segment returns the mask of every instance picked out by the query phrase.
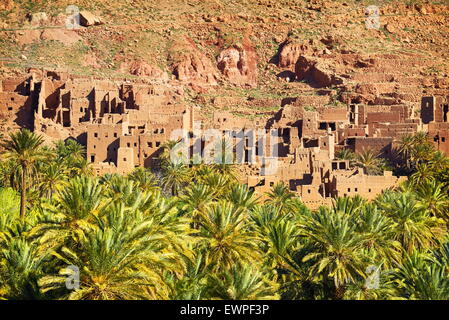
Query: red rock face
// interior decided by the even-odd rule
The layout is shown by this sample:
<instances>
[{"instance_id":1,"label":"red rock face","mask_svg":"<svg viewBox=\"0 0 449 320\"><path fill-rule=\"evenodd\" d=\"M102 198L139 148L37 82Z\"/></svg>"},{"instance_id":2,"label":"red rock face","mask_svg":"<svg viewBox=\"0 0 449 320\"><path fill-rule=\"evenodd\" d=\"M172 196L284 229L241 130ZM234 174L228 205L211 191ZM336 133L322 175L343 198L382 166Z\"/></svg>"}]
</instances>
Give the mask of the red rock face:
<instances>
[{"instance_id":1,"label":"red rock face","mask_svg":"<svg viewBox=\"0 0 449 320\"><path fill-rule=\"evenodd\" d=\"M182 45L177 61L173 66L173 73L177 79L188 84L194 84L198 86L207 85L217 85L218 72L208 57L198 49L193 41L189 39L185 39L188 40Z\"/></svg>"},{"instance_id":2,"label":"red rock face","mask_svg":"<svg viewBox=\"0 0 449 320\"><path fill-rule=\"evenodd\" d=\"M305 44L301 43L291 42L289 41L283 46L279 55L279 67L284 68L294 68L295 65L299 57L302 55L312 52L309 47Z\"/></svg>"},{"instance_id":3,"label":"red rock face","mask_svg":"<svg viewBox=\"0 0 449 320\"><path fill-rule=\"evenodd\" d=\"M129 64L129 72L134 75L139 76L149 77L151 78L165 81L168 80L168 75L157 67L153 66L142 60L140 61L135 61Z\"/></svg>"},{"instance_id":4,"label":"red rock face","mask_svg":"<svg viewBox=\"0 0 449 320\"><path fill-rule=\"evenodd\" d=\"M174 73L178 80L190 83L215 85L217 84L216 79L216 74L213 68L212 64L204 55L200 54L199 55L190 53L184 55L182 61L176 64L174 68Z\"/></svg>"},{"instance_id":5,"label":"red rock face","mask_svg":"<svg viewBox=\"0 0 449 320\"><path fill-rule=\"evenodd\" d=\"M234 46L226 49L221 52L217 60L218 64L217 63L218 68L227 79L232 83L239 86L246 86L253 87L257 86L257 59L255 50L249 40L244 40L243 46Z\"/></svg>"}]
</instances>

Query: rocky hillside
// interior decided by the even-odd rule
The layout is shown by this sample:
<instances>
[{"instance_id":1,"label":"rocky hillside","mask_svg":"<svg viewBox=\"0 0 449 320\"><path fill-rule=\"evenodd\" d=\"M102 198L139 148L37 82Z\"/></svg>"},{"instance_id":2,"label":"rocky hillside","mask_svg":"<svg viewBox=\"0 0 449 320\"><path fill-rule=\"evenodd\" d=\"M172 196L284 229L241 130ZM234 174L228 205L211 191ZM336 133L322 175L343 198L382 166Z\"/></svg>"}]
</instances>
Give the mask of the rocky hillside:
<instances>
[{"instance_id":1,"label":"rocky hillside","mask_svg":"<svg viewBox=\"0 0 449 320\"><path fill-rule=\"evenodd\" d=\"M215 109L228 110L241 117L269 117L282 105L296 101L311 107L352 102L374 104L393 104L406 102L418 106L422 94L447 94L449 86L449 62L447 49L449 44L449 1L387 1L253 0L161 0L155 1L131 0L115 1L95 0L86 1L4 0L0 4L0 76L5 77L20 74L30 67L65 70L73 74L113 79L140 79L185 85L185 101L200 108L202 117L207 121ZM82 11L81 28L66 29L67 5L75 4ZM365 8L375 4L379 9L379 28L367 28L366 22L368 15Z\"/></svg>"}]
</instances>

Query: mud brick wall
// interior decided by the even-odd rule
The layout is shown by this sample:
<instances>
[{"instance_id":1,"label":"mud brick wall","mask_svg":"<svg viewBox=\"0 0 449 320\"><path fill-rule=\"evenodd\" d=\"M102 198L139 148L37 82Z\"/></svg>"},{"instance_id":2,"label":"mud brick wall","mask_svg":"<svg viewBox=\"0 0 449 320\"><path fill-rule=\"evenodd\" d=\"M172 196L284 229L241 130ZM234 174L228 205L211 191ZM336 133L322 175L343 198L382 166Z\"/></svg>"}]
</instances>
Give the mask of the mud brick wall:
<instances>
[{"instance_id":1,"label":"mud brick wall","mask_svg":"<svg viewBox=\"0 0 449 320\"><path fill-rule=\"evenodd\" d=\"M24 76L26 77L12 78L4 79L1 83L1 91L6 92L15 92L22 95L30 95L28 82L29 78L28 76Z\"/></svg>"},{"instance_id":2,"label":"mud brick wall","mask_svg":"<svg viewBox=\"0 0 449 320\"><path fill-rule=\"evenodd\" d=\"M34 118L33 114L31 97L21 95L15 92L0 92L0 121L4 122L6 128L15 129L22 127L27 128L31 130L33 127Z\"/></svg>"},{"instance_id":3,"label":"mud brick wall","mask_svg":"<svg viewBox=\"0 0 449 320\"><path fill-rule=\"evenodd\" d=\"M350 128L338 129L337 132L337 143L343 143L344 141L344 139L352 137L364 137L366 134L365 129L360 127L358 128Z\"/></svg>"},{"instance_id":4,"label":"mud brick wall","mask_svg":"<svg viewBox=\"0 0 449 320\"><path fill-rule=\"evenodd\" d=\"M386 158L390 158L392 149L392 143L393 139L390 137L381 137L377 138L371 137L357 137L353 138L349 138L348 143L353 151L356 153L359 153L365 150L371 149L375 154L379 154L379 156Z\"/></svg>"},{"instance_id":5,"label":"mud brick wall","mask_svg":"<svg viewBox=\"0 0 449 320\"><path fill-rule=\"evenodd\" d=\"M415 134L418 130L418 123L387 123L389 124L383 123L374 123L370 128L370 130L379 137L387 137L398 138L406 134Z\"/></svg>"},{"instance_id":6,"label":"mud brick wall","mask_svg":"<svg viewBox=\"0 0 449 320\"><path fill-rule=\"evenodd\" d=\"M87 127L87 158L89 162L112 162L116 164L120 137L124 134L124 128L123 124L89 124Z\"/></svg>"},{"instance_id":7,"label":"mud brick wall","mask_svg":"<svg viewBox=\"0 0 449 320\"><path fill-rule=\"evenodd\" d=\"M448 156L449 156L449 123L430 123L428 129L428 135L430 140L434 145L437 150L439 150L443 152Z\"/></svg>"},{"instance_id":8,"label":"mud brick wall","mask_svg":"<svg viewBox=\"0 0 449 320\"><path fill-rule=\"evenodd\" d=\"M332 178L332 184L333 196L338 196L338 197L359 195L369 200L373 199L382 192L390 188L397 186L403 179L397 177L392 175L391 172L386 172L381 176L371 176L360 174L350 176L340 175L334 175Z\"/></svg>"},{"instance_id":9,"label":"mud brick wall","mask_svg":"<svg viewBox=\"0 0 449 320\"><path fill-rule=\"evenodd\" d=\"M322 107L317 109L319 115L318 117L320 121L331 121L348 123L349 121L349 114L347 108L338 108L326 107Z\"/></svg>"},{"instance_id":10,"label":"mud brick wall","mask_svg":"<svg viewBox=\"0 0 449 320\"><path fill-rule=\"evenodd\" d=\"M367 124L373 123L376 122L385 122L396 123L401 121L401 114L398 112L368 112L367 115L366 120Z\"/></svg>"}]
</instances>

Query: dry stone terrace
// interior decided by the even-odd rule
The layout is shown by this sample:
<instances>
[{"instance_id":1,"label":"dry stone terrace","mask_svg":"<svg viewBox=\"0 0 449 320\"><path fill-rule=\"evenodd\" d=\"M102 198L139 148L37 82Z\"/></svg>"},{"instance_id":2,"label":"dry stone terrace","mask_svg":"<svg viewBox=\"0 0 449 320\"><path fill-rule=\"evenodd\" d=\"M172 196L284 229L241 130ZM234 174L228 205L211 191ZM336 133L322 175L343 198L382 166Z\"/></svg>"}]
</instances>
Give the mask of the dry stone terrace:
<instances>
[{"instance_id":1,"label":"dry stone terrace","mask_svg":"<svg viewBox=\"0 0 449 320\"><path fill-rule=\"evenodd\" d=\"M268 191L278 182L284 182L311 208L330 202L333 197L358 194L371 200L386 189L396 186L407 177L396 177L389 170L380 175L367 175L362 170L351 168L348 160L337 160L335 154L340 150L349 149L357 153L370 149L392 163L399 161L396 143L402 135L425 131L437 149L449 155L449 95L420 96L418 104L416 95L408 99L383 99L377 91L388 90L387 86L374 84L364 86L362 77L356 87L364 92L363 99L356 92L343 103L329 105L329 96L324 93L308 100L302 96L280 103L278 111L268 121L238 117L227 111L215 111L209 124L197 119L201 112L183 101L183 87L172 83L106 80L75 76L62 72L29 69L27 76L3 79L0 86L0 117L3 133L24 127L43 135L48 143L61 139L73 138L86 147L88 160L97 175L116 172L125 174L140 166L154 168L163 143L173 139L173 131L182 129L187 133L189 150L203 153L207 145L206 131L213 129L220 134L231 133L231 143L234 154L232 158L240 173L240 179L261 195ZM308 75L321 77L320 73L313 70L318 64L312 64ZM371 91L376 91L375 99L370 98ZM236 152L239 148L244 151L239 156Z\"/></svg>"}]
</instances>

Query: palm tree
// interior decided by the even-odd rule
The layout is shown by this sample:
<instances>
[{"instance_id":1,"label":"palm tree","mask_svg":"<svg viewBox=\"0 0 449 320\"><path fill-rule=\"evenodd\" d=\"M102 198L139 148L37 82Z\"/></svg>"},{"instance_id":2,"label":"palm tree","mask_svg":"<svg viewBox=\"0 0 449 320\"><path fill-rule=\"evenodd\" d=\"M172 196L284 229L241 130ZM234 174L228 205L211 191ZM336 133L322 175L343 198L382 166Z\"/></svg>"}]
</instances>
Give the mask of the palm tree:
<instances>
[{"instance_id":1,"label":"palm tree","mask_svg":"<svg viewBox=\"0 0 449 320\"><path fill-rule=\"evenodd\" d=\"M38 282L39 277L44 274L43 269L47 258L47 254L40 254L36 243L29 243L25 240L20 238L14 238L5 243L0 253L0 283L0 297L16 300L21 299L38 299L42 297L39 291Z\"/></svg>"},{"instance_id":2,"label":"palm tree","mask_svg":"<svg viewBox=\"0 0 449 320\"><path fill-rule=\"evenodd\" d=\"M21 191L20 214L21 218L25 217L27 183L30 175L34 172L36 162L45 160L48 154L42 150L41 146L43 142L43 138L31 132L27 129L23 129L15 133L10 133L10 139L4 142L2 145L5 150L3 157L5 159L14 161L21 169L21 182L20 187Z\"/></svg>"},{"instance_id":3,"label":"palm tree","mask_svg":"<svg viewBox=\"0 0 449 320\"><path fill-rule=\"evenodd\" d=\"M427 133L423 131L418 132L410 138L407 138L407 146L402 147L408 152L408 154L411 162L415 165L421 162L430 160L434 152L434 147L430 142L428 138Z\"/></svg>"},{"instance_id":4,"label":"palm tree","mask_svg":"<svg viewBox=\"0 0 449 320\"><path fill-rule=\"evenodd\" d=\"M107 173L99 177L99 184L103 185L107 189L109 188L119 180L123 179L123 176L120 175L116 173Z\"/></svg>"},{"instance_id":5,"label":"palm tree","mask_svg":"<svg viewBox=\"0 0 449 320\"><path fill-rule=\"evenodd\" d=\"M443 172L449 168L449 159L443 152L439 151L435 151L432 155L432 157L429 162L431 166L432 170L437 171L435 172L439 173Z\"/></svg>"},{"instance_id":6,"label":"palm tree","mask_svg":"<svg viewBox=\"0 0 449 320\"><path fill-rule=\"evenodd\" d=\"M187 185L190 179L190 171L188 167L184 164L180 163L175 164L170 162L166 162L162 168L162 186L166 189L171 190L171 194L178 197L180 189Z\"/></svg>"},{"instance_id":7,"label":"palm tree","mask_svg":"<svg viewBox=\"0 0 449 320\"><path fill-rule=\"evenodd\" d=\"M250 217L255 224L259 233L261 234L262 238L265 238L268 232L268 229L272 223L275 223L276 221L284 219L287 215L282 214L280 208L269 203L266 203L262 205L256 205L250 212Z\"/></svg>"},{"instance_id":8,"label":"palm tree","mask_svg":"<svg viewBox=\"0 0 449 320\"><path fill-rule=\"evenodd\" d=\"M220 139L217 139L215 149L218 150L217 154L212 165L214 171L223 176L224 176L230 180L236 180L236 173L234 172L235 167L233 163L233 152L232 141L228 138L224 138Z\"/></svg>"},{"instance_id":9,"label":"palm tree","mask_svg":"<svg viewBox=\"0 0 449 320\"><path fill-rule=\"evenodd\" d=\"M370 203L363 205L357 213L356 224L356 231L363 236L364 246L369 253L373 263L377 265L381 264L387 268L393 267L393 262L399 262L401 258L401 246L400 242L394 239L394 236L396 224L392 219L384 215L375 205Z\"/></svg>"},{"instance_id":10,"label":"palm tree","mask_svg":"<svg viewBox=\"0 0 449 320\"><path fill-rule=\"evenodd\" d=\"M435 247L445 234L446 229L444 221L435 217L431 217L429 212L423 207L418 205L414 195L408 192L389 192L383 194L377 201L379 208L389 217L395 222L395 231L393 235L393 239L399 241L406 252L410 253L415 250Z\"/></svg>"},{"instance_id":11,"label":"palm tree","mask_svg":"<svg viewBox=\"0 0 449 320\"><path fill-rule=\"evenodd\" d=\"M366 200L364 200L361 196L357 195L353 197L341 197L337 198L333 201L332 210L335 214L342 214L346 215L351 216L358 214L361 209L366 205Z\"/></svg>"},{"instance_id":12,"label":"palm tree","mask_svg":"<svg viewBox=\"0 0 449 320\"><path fill-rule=\"evenodd\" d=\"M40 166L39 171L39 184L40 196L50 199L56 191L60 190L60 188L67 184L68 176L66 171L61 163L55 162L51 162L48 164Z\"/></svg>"},{"instance_id":13,"label":"palm tree","mask_svg":"<svg viewBox=\"0 0 449 320\"><path fill-rule=\"evenodd\" d=\"M411 158L414 163L418 164L422 162L427 162L431 159L434 152L434 146L429 143L425 143L427 144L419 144L415 146L412 152L411 157Z\"/></svg>"},{"instance_id":14,"label":"palm tree","mask_svg":"<svg viewBox=\"0 0 449 320\"><path fill-rule=\"evenodd\" d=\"M341 213L333 214L329 212L326 208L321 207L316 213L307 218L302 228L302 234L309 238L310 252L303 258L303 262L311 261L312 263L310 270L311 276L321 276L333 278L335 289L334 297L337 299L343 299L347 284L356 282L358 278L364 277L366 265L364 254L364 237L356 232L356 227L350 215Z\"/></svg>"},{"instance_id":15,"label":"palm tree","mask_svg":"<svg viewBox=\"0 0 449 320\"><path fill-rule=\"evenodd\" d=\"M128 175L128 179L137 183L138 186L143 190L152 190L157 187L156 177L147 169L140 167L139 167L135 169Z\"/></svg>"},{"instance_id":16,"label":"palm tree","mask_svg":"<svg viewBox=\"0 0 449 320\"><path fill-rule=\"evenodd\" d=\"M82 219L87 217L92 214L95 214L101 204L102 196L102 188L97 179L81 176L71 180L68 186L62 190L58 195L56 202L60 211L73 217L76 219Z\"/></svg>"},{"instance_id":17,"label":"palm tree","mask_svg":"<svg viewBox=\"0 0 449 320\"><path fill-rule=\"evenodd\" d=\"M3 243L9 239L10 231L14 229L14 225L19 221L19 214L18 205L20 202L20 198L16 191L11 188L0 188L0 244L3 248Z\"/></svg>"},{"instance_id":18,"label":"palm tree","mask_svg":"<svg viewBox=\"0 0 449 320\"><path fill-rule=\"evenodd\" d=\"M192 219L192 225L194 229L198 228L201 218L201 216L205 214L206 210L214 199L214 192L209 186L201 184L194 184L186 189L185 193L180 197L180 202L182 210L186 211L187 215Z\"/></svg>"},{"instance_id":19,"label":"palm tree","mask_svg":"<svg viewBox=\"0 0 449 320\"><path fill-rule=\"evenodd\" d=\"M269 199L265 201L281 208L281 211L286 212L287 212L291 209L290 204L294 197L294 195L290 190L288 186L282 182L281 182L274 185L271 192L267 193Z\"/></svg>"},{"instance_id":20,"label":"palm tree","mask_svg":"<svg viewBox=\"0 0 449 320\"><path fill-rule=\"evenodd\" d=\"M406 165L409 170L410 168L410 157L414 147L415 147L415 140L414 136L410 134L408 134L401 136L401 137L398 144L399 144L398 150L403 156L406 162Z\"/></svg>"},{"instance_id":21,"label":"palm tree","mask_svg":"<svg viewBox=\"0 0 449 320\"><path fill-rule=\"evenodd\" d=\"M427 132L423 131L419 131L414 134L413 138L416 145L421 144L425 144L429 142L429 138L428 137Z\"/></svg>"},{"instance_id":22,"label":"palm tree","mask_svg":"<svg viewBox=\"0 0 449 320\"><path fill-rule=\"evenodd\" d=\"M257 201L257 200L254 196L254 191L249 189L250 188L246 185L239 184L232 186L232 187L230 191L226 196L229 201L233 203L236 207L240 207L245 209L250 210L256 205Z\"/></svg>"},{"instance_id":23,"label":"palm tree","mask_svg":"<svg viewBox=\"0 0 449 320\"><path fill-rule=\"evenodd\" d=\"M215 171L213 167L214 166L208 165L207 164L200 162L202 163L193 164L191 165L192 175L196 182L197 181L201 181L202 178L209 175L213 174Z\"/></svg>"},{"instance_id":24,"label":"palm tree","mask_svg":"<svg viewBox=\"0 0 449 320\"><path fill-rule=\"evenodd\" d=\"M449 216L448 212L449 206L449 198L444 185L434 180L431 180L421 184L418 184L415 193L416 193L417 203L418 206L428 211L430 215L435 217L444 219L449 220Z\"/></svg>"},{"instance_id":25,"label":"palm tree","mask_svg":"<svg viewBox=\"0 0 449 320\"><path fill-rule=\"evenodd\" d=\"M249 265L246 266L234 266L229 270L225 271L224 274L212 274L210 277L211 297L227 300L255 300L259 299L266 300L280 299L276 293L278 285L275 282L268 280L264 274L256 268Z\"/></svg>"},{"instance_id":26,"label":"palm tree","mask_svg":"<svg viewBox=\"0 0 449 320\"><path fill-rule=\"evenodd\" d=\"M314 261L303 262L303 258L310 253L310 249L301 233L300 225L304 216L299 219L294 219L290 216L283 214L276 213L277 210L269 206L263 206L255 218L257 229L263 241L262 250L265 258L264 265L268 270L275 270L274 278L281 286L279 291L283 299L306 299L329 298L324 292L322 283L326 283L328 281L319 281L315 274L309 273Z\"/></svg>"},{"instance_id":27,"label":"palm tree","mask_svg":"<svg viewBox=\"0 0 449 320\"><path fill-rule=\"evenodd\" d=\"M74 160L72 164L73 165L73 169L71 173L71 177L74 177L79 175L90 176L91 176L93 172L91 166L91 162L90 162L86 159L82 159L78 160Z\"/></svg>"},{"instance_id":28,"label":"palm tree","mask_svg":"<svg viewBox=\"0 0 449 320\"><path fill-rule=\"evenodd\" d=\"M166 283L170 286L171 291L169 299L174 300L200 300L209 298L208 277L210 274L210 267L206 264L204 256L200 251L192 258L183 256L186 262L186 271L181 278L171 273L166 275L164 279Z\"/></svg>"},{"instance_id":29,"label":"palm tree","mask_svg":"<svg viewBox=\"0 0 449 320\"><path fill-rule=\"evenodd\" d=\"M289 272L297 276L297 266L294 257L301 245L300 240L300 230L295 222L289 219L286 219L284 215L283 218L272 221L267 227L267 231L263 241L267 243L264 247L265 261L268 266L279 271Z\"/></svg>"},{"instance_id":30,"label":"palm tree","mask_svg":"<svg viewBox=\"0 0 449 320\"><path fill-rule=\"evenodd\" d=\"M111 180L107 181L107 187L104 192L103 195L107 197L110 202L109 203L115 202L122 203L127 206L133 206L137 205L139 208L145 205L150 196L149 190L142 190L139 186L138 182L136 182L125 177L120 175L113 175Z\"/></svg>"},{"instance_id":31,"label":"palm tree","mask_svg":"<svg viewBox=\"0 0 449 320\"><path fill-rule=\"evenodd\" d=\"M61 141L56 142L56 153L59 160L64 161L74 161L84 159L85 157L86 152L85 147L80 144L74 140L73 139L69 139L65 141L59 140Z\"/></svg>"},{"instance_id":32,"label":"palm tree","mask_svg":"<svg viewBox=\"0 0 449 320\"><path fill-rule=\"evenodd\" d=\"M68 139L65 141L60 141L56 142L55 147L55 152L56 156L55 161L68 172L66 173L71 177L79 175L91 175L90 164L86 158L86 151L85 147L81 145L73 139Z\"/></svg>"},{"instance_id":33,"label":"palm tree","mask_svg":"<svg viewBox=\"0 0 449 320\"><path fill-rule=\"evenodd\" d=\"M186 147L181 138L178 140L170 140L164 143L161 147L162 151L159 157L160 166L162 167L166 166L170 164L177 164L175 165L185 164L189 163L186 155L182 152L186 150Z\"/></svg>"},{"instance_id":34,"label":"palm tree","mask_svg":"<svg viewBox=\"0 0 449 320\"><path fill-rule=\"evenodd\" d=\"M95 226L87 230L82 230L83 235L75 246L68 245L64 247L54 255L67 265L72 265L80 267L80 288L71 292L67 292L69 299L167 299L170 291L164 279L166 273L182 276L186 267L183 260L176 250L177 237L170 229L165 227L171 223L161 221L133 207L128 207L121 203L112 203L102 214L95 217ZM39 282L43 292L60 288L64 285L66 271L63 267L60 276L46 276ZM182 253L188 257L189 253L185 245Z\"/></svg>"},{"instance_id":35,"label":"palm tree","mask_svg":"<svg viewBox=\"0 0 449 320\"><path fill-rule=\"evenodd\" d=\"M415 171L410 177L410 181L413 185L417 186L428 183L432 180L434 179L434 175L435 173L427 163L418 163L416 166Z\"/></svg>"},{"instance_id":36,"label":"palm tree","mask_svg":"<svg viewBox=\"0 0 449 320\"><path fill-rule=\"evenodd\" d=\"M30 237L34 238L38 238L43 249L50 248L57 248L64 245L72 245L80 242L85 235L84 231L92 230L95 216L99 214L101 209L103 197L102 193L103 189L98 180L82 176L71 180L66 187L58 192L52 206L48 206L44 212L40 222L30 233Z\"/></svg>"},{"instance_id":37,"label":"palm tree","mask_svg":"<svg viewBox=\"0 0 449 320\"><path fill-rule=\"evenodd\" d=\"M231 181L228 176L223 176L215 172L213 172L203 176L199 176L198 179L198 183L200 183L206 185L213 191L215 199L216 198L222 198L228 193L235 182Z\"/></svg>"},{"instance_id":38,"label":"palm tree","mask_svg":"<svg viewBox=\"0 0 449 320\"><path fill-rule=\"evenodd\" d=\"M442 264L434 259L434 258L422 253L415 251L406 258L403 264L399 266L399 270L395 273L398 285L398 289L402 296L408 299L429 300L449 300L449 276L447 266Z\"/></svg>"},{"instance_id":39,"label":"palm tree","mask_svg":"<svg viewBox=\"0 0 449 320\"><path fill-rule=\"evenodd\" d=\"M368 277L348 286L344 298L350 300L380 300L401 299L397 291L397 284L391 271L387 270L383 271L380 266L375 266L373 265L368 267L369 273ZM372 278L367 278L371 276ZM372 281L370 286L370 281Z\"/></svg>"},{"instance_id":40,"label":"palm tree","mask_svg":"<svg viewBox=\"0 0 449 320\"><path fill-rule=\"evenodd\" d=\"M200 247L204 252L207 263L211 264L216 272L240 263L253 263L260 260L260 254L258 246L259 240L256 234L250 228L250 222L243 210L226 201L222 201L212 205L208 208L200 223L200 228L198 236L200 237Z\"/></svg>"},{"instance_id":41,"label":"palm tree","mask_svg":"<svg viewBox=\"0 0 449 320\"><path fill-rule=\"evenodd\" d=\"M145 290L145 286L155 282L163 287L158 275L151 275L139 270L145 270L141 264L149 253L140 245L130 246L129 235L113 231L113 229L101 230L97 229L86 235L86 239L80 243L81 247L78 253L68 248L63 249L62 253L56 256L68 265L73 265L80 268L80 288L67 293L67 298L71 300L85 299L92 300L137 299L147 299L151 298ZM68 270L62 268L59 276L45 276L38 282L44 293L51 290L63 288L65 283Z\"/></svg>"},{"instance_id":42,"label":"palm tree","mask_svg":"<svg viewBox=\"0 0 449 320\"><path fill-rule=\"evenodd\" d=\"M382 173L385 162L383 159L378 158L378 154L377 156L371 149L365 149L360 153L356 154L355 165L358 167L363 168L365 174L367 174L372 175L370 174L376 175Z\"/></svg>"}]
</instances>

